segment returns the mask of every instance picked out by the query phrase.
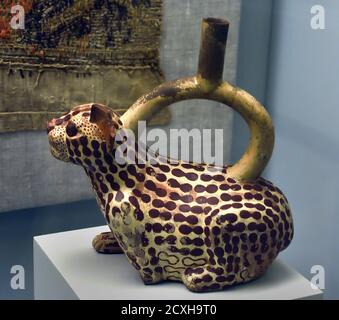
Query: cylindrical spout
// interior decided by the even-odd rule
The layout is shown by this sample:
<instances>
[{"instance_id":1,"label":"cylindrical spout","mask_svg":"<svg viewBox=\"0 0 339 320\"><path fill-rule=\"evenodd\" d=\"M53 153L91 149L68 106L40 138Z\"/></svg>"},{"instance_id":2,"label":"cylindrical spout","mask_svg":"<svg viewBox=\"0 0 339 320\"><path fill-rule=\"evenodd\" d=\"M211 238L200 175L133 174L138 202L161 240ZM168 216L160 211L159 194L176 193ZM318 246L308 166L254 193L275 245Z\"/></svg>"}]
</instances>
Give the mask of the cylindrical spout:
<instances>
[{"instance_id":1,"label":"cylindrical spout","mask_svg":"<svg viewBox=\"0 0 339 320\"><path fill-rule=\"evenodd\" d=\"M223 79L223 73L225 56L225 52L228 35L229 26L229 22L225 20L213 18L207 18L203 19L202 28L201 44L200 49L198 69L198 76L202 80L210 82L212 85L212 87L221 83Z\"/></svg>"}]
</instances>

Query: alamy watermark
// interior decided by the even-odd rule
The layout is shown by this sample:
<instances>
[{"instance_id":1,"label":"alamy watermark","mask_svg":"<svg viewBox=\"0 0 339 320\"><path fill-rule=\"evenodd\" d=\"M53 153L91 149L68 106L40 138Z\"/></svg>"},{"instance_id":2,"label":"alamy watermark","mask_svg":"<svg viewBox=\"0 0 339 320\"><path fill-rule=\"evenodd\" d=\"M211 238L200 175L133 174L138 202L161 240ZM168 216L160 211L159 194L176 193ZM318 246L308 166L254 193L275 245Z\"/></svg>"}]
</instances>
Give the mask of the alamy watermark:
<instances>
[{"instance_id":1,"label":"alamy watermark","mask_svg":"<svg viewBox=\"0 0 339 320\"><path fill-rule=\"evenodd\" d=\"M324 30L326 27L325 14L325 10L324 6L320 5L315 5L313 6L312 6L310 11L312 15L310 23L312 29L315 30Z\"/></svg>"},{"instance_id":2,"label":"alamy watermark","mask_svg":"<svg viewBox=\"0 0 339 320\"><path fill-rule=\"evenodd\" d=\"M312 16L311 19L310 24L312 29L315 30L322 30L326 29L325 13L325 9L324 6L317 4L319 5L313 5L310 10ZM10 12L12 16L10 23L10 27L14 30L25 29L25 9L22 5L19 4L11 6Z\"/></svg>"},{"instance_id":3,"label":"alamy watermark","mask_svg":"<svg viewBox=\"0 0 339 320\"><path fill-rule=\"evenodd\" d=\"M10 272L12 276L10 281L10 285L13 290L25 290L25 270L23 266L21 265L14 265L13 267L12 265Z\"/></svg>"},{"instance_id":4,"label":"alamy watermark","mask_svg":"<svg viewBox=\"0 0 339 320\"><path fill-rule=\"evenodd\" d=\"M177 163L180 158L188 161L190 159L196 163L206 163L213 164L218 167L222 167L224 164L223 129L193 129L189 130L185 129L170 129L169 133L162 129L156 128L147 131L146 121L138 121L137 138L133 131L128 129L120 129L115 136L115 141L118 146L115 151L115 160L119 165L130 164L145 164L147 161L153 164L157 163L157 155L167 156L166 161L173 164ZM192 157L189 156L192 150ZM147 150L146 146L150 147Z\"/></svg>"},{"instance_id":5,"label":"alamy watermark","mask_svg":"<svg viewBox=\"0 0 339 320\"><path fill-rule=\"evenodd\" d=\"M30 9L32 4L32 0L22 0L18 3L18 1L10 0L3 0L0 9L0 38L7 38L10 34L12 30L21 30L25 29L25 15L26 11Z\"/></svg>"},{"instance_id":6,"label":"alamy watermark","mask_svg":"<svg viewBox=\"0 0 339 320\"><path fill-rule=\"evenodd\" d=\"M10 272L11 276L10 283L10 287L14 290L24 290L26 289L25 284L25 268L21 265L15 265L11 267ZM324 266L320 265L313 265L310 270L310 273L312 276L310 280L310 284L312 289L316 290L318 289L325 290L325 270Z\"/></svg>"},{"instance_id":7,"label":"alamy watermark","mask_svg":"<svg viewBox=\"0 0 339 320\"><path fill-rule=\"evenodd\" d=\"M11 7L11 11L12 17L10 23L11 28L14 30L25 29L25 10L23 6L21 5L15 5Z\"/></svg>"},{"instance_id":8,"label":"alamy watermark","mask_svg":"<svg viewBox=\"0 0 339 320\"><path fill-rule=\"evenodd\" d=\"M310 273L314 275L312 276L311 281L311 286L313 290L319 289L324 290L325 288L325 268L321 265L315 265L311 267Z\"/></svg>"}]
</instances>

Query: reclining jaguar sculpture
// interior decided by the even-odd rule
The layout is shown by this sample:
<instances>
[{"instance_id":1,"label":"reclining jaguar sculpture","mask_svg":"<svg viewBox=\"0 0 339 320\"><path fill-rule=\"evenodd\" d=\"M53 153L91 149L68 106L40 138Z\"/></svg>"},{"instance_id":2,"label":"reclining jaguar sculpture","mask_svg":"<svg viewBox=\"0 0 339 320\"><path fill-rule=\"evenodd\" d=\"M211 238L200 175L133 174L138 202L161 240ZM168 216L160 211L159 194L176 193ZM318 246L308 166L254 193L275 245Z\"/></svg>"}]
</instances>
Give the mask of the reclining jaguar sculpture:
<instances>
[{"instance_id":1,"label":"reclining jaguar sculpture","mask_svg":"<svg viewBox=\"0 0 339 320\"><path fill-rule=\"evenodd\" d=\"M286 198L278 188L259 176L270 157L273 148L274 132L270 117L260 103L244 91L218 79L214 77L219 70L208 63L217 63L223 67L223 55L213 53L220 61L210 62L202 52L204 64L200 63L198 76L166 83L139 99L124 116L120 117L107 106L94 103L78 106L60 118L49 121L47 127L49 141L52 155L57 159L82 166L89 177L96 195L97 201L111 231L96 236L93 242L95 249L102 253L124 253L130 262L139 272L145 284L154 284L167 280L182 281L190 291L201 292L221 290L236 284L248 282L262 275L280 252L288 246L294 236L291 212ZM145 149L150 155L146 162L140 161L137 151L134 158L124 162L117 161L116 156L122 141L115 138L121 130L135 128L138 120L151 118L158 108L166 106L174 102L194 98L200 98L218 101L233 108L246 118L251 129L252 138L248 150L240 161L234 165L221 167L182 161L174 161L152 152L136 142L133 146L138 150ZM222 20L205 19L205 34L214 35L219 31L216 41L225 42L220 34L226 27ZM220 44L213 49L220 50ZM208 69L214 69L212 76Z\"/></svg>"}]
</instances>

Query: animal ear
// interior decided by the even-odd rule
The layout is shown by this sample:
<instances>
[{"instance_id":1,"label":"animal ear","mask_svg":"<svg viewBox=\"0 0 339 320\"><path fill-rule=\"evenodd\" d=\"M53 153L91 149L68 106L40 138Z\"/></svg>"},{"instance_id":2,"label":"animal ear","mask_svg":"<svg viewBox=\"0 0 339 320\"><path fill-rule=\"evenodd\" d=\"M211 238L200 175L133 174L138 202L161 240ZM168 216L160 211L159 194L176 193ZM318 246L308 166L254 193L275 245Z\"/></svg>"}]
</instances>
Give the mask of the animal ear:
<instances>
[{"instance_id":1,"label":"animal ear","mask_svg":"<svg viewBox=\"0 0 339 320\"><path fill-rule=\"evenodd\" d=\"M108 151L112 151L113 147L112 138L114 138L115 137L116 129L112 120L112 115L111 111L107 108L101 105L95 104L93 104L91 108L90 121L92 123L96 123L103 134L106 142L107 149Z\"/></svg>"}]
</instances>

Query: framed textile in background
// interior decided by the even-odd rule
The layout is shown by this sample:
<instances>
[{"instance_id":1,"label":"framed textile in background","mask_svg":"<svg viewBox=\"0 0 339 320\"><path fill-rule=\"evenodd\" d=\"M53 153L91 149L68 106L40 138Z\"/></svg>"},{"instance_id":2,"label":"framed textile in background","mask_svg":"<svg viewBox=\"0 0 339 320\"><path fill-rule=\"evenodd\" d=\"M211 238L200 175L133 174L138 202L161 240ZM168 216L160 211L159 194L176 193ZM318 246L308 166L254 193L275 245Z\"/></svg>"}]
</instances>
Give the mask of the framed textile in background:
<instances>
[{"instance_id":1,"label":"framed textile in background","mask_svg":"<svg viewBox=\"0 0 339 320\"><path fill-rule=\"evenodd\" d=\"M5 0L0 2L0 132L44 129L46 120L58 116L76 105L91 102L99 102L109 106L119 113L123 113L136 99L164 81L159 65L159 55L162 13L162 0L19 0L21 1ZM14 30L10 24L12 17L11 8L14 4L20 4L24 9L24 29ZM166 124L170 118L169 110L164 110L152 122L156 124Z\"/></svg>"}]
</instances>

